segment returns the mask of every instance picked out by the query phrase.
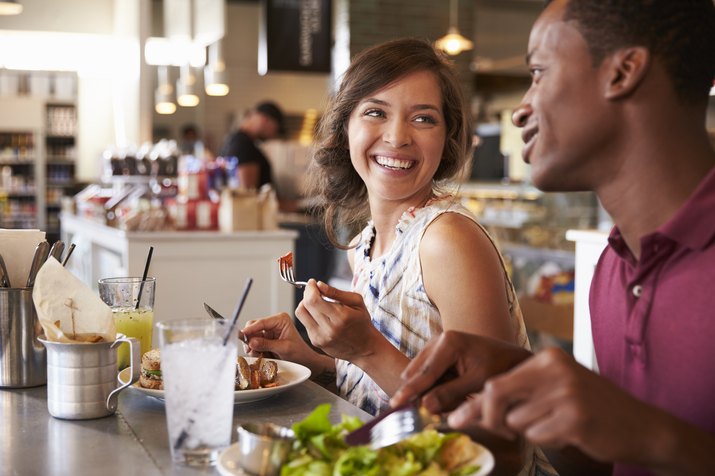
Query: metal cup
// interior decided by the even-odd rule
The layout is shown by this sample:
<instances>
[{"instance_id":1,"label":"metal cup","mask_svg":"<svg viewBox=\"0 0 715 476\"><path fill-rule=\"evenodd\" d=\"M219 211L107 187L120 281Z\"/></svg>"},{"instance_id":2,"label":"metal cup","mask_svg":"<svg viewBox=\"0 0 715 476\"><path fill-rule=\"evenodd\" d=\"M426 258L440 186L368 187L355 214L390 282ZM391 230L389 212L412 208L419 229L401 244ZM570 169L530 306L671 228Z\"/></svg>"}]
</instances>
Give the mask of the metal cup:
<instances>
[{"instance_id":1,"label":"metal cup","mask_svg":"<svg viewBox=\"0 0 715 476\"><path fill-rule=\"evenodd\" d=\"M46 352L45 347L41 345L38 339L42 332L33 301L31 288L0 288L0 387L30 387L43 385L47 383L46 370Z\"/></svg>"},{"instance_id":2,"label":"metal cup","mask_svg":"<svg viewBox=\"0 0 715 476\"><path fill-rule=\"evenodd\" d=\"M238 427L238 442L240 453L239 463L242 468L252 474L259 476L279 476L281 466L285 463L294 440L294 435L291 429L268 423L247 423Z\"/></svg>"},{"instance_id":3,"label":"metal cup","mask_svg":"<svg viewBox=\"0 0 715 476\"><path fill-rule=\"evenodd\" d=\"M139 342L134 338L128 338L120 334L114 342L84 343L64 343L48 341L42 337L38 340L47 347L47 399L49 413L56 418L76 420L98 418L110 415L116 412L118 392L138 381L140 369L139 361L140 355ZM131 381L123 382L118 379L117 358L117 347L125 341L130 347L130 367Z\"/></svg>"}]
</instances>

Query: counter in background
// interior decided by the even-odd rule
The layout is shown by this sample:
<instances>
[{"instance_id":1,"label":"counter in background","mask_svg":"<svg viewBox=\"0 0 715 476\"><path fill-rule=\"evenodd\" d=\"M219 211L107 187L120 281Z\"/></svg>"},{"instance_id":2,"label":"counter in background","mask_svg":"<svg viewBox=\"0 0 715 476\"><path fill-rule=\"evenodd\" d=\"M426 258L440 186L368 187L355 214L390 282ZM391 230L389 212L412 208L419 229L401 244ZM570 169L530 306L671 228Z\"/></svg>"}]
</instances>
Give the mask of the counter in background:
<instances>
[{"instance_id":1,"label":"counter in background","mask_svg":"<svg viewBox=\"0 0 715 476\"><path fill-rule=\"evenodd\" d=\"M231 233L209 232L126 232L66 213L61 216L62 240L66 243L76 243L76 248L68 263L68 268L86 284L96 290L98 278L118 276L141 276L149 248L154 245L154 250L149 275L157 278L155 309L155 321L205 316L202 304L206 302L226 317L230 317L248 276L255 280L241 315L241 324L247 320L294 309L293 287L281 281L276 262L278 257L288 252L294 252L297 232L288 230L235 232Z\"/></svg>"}]
</instances>

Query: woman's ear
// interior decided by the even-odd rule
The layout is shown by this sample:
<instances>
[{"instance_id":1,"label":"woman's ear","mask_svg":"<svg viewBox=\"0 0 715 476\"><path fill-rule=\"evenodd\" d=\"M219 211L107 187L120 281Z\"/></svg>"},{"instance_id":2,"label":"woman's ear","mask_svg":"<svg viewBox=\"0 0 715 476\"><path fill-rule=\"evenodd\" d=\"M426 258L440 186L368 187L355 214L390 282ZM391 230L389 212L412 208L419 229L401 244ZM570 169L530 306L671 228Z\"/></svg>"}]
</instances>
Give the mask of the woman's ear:
<instances>
[{"instance_id":1,"label":"woman's ear","mask_svg":"<svg viewBox=\"0 0 715 476\"><path fill-rule=\"evenodd\" d=\"M616 99L631 95L638 87L648 72L651 57L650 52L646 47L628 47L617 51L604 60L608 63L607 80L605 95L607 99Z\"/></svg>"}]
</instances>

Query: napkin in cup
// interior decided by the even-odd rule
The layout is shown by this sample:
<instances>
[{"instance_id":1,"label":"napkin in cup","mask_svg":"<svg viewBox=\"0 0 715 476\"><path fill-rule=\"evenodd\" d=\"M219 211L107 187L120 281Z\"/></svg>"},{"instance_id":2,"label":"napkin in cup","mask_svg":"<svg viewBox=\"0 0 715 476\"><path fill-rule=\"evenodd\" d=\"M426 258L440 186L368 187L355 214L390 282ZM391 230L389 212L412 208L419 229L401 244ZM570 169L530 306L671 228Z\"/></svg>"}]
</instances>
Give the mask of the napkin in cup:
<instances>
[{"instance_id":1,"label":"napkin in cup","mask_svg":"<svg viewBox=\"0 0 715 476\"><path fill-rule=\"evenodd\" d=\"M116 330L110 307L105 304L98 295L67 270L54 258L50 256L37 274L32 295L39 320L49 341L69 343L96 342L113 342L116 337Z\"/></svg>"},{"instance_id":2,"label":"napkin in cup","mask_svg":"<svg viewBox=\"0 0 715 476\"><path fill-rule=\"evenodd\" d=\"M32 263L36 247L40 242L45 240L45 232L34 229L0 229L0 254L4 259L11 284L15 288L25 287Z\"/></svg>"}]
</instances>

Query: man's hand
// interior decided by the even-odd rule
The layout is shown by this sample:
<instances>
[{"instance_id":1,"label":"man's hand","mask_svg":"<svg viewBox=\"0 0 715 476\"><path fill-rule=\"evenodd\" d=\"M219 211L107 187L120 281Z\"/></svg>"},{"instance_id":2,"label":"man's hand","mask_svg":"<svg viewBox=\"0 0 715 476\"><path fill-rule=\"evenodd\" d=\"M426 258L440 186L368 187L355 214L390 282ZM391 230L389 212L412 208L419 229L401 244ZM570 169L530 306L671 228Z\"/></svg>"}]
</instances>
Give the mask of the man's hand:
<instances>
[{"instance_id":1,"label":"man's hand","mask_svg":"<svg viewBox=\"0 0 715 476\"><path fill-rule=\"evenodd\" d=\"M451 410L462 404L469 395L479 392L489 377L506 371L531 356L531 352L514 345L488 338L455 331L447 331L432 339L427 345L411 362L402 374L403 384L392 399L390 404L397 406L426 391L443 375L448 371L455 373L457 377L437 386L425 394L422 403L426 408L434 413L439 413Z\"/></svg>"}]
</instances>

